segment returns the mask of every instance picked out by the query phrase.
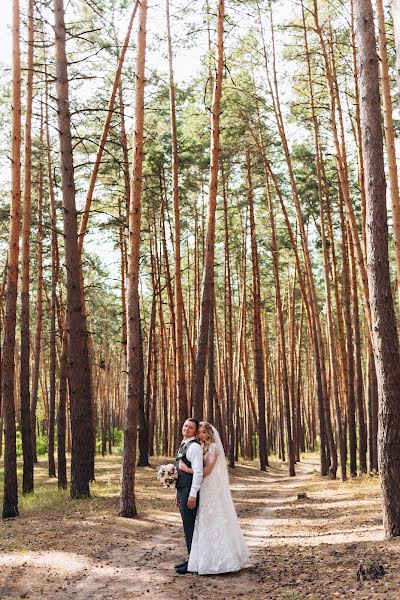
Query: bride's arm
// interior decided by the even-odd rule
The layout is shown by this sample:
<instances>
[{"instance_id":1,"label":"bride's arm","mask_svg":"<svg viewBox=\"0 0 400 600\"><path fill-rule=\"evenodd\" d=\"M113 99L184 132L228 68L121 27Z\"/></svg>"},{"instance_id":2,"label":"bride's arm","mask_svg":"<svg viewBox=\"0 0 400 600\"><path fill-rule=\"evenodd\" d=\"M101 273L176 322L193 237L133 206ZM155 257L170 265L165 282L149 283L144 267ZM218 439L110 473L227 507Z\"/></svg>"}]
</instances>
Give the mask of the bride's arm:
<instances>
[{"instance_id":1,"label":"bride's arm","mask_svg":"<svg viewBox=\"0 0 400 600\"><path fill-rule=\"evenodd\" d=\"M217 461L218 457L218 452L216 448L214 447L208 452L206 460L206 464L203 469L203 475L204 477L210 474L212 471Z\"/></svg>"},{"instance_id":2,"label":"bride's arm","mask_svg":"<svg viewBox=\"0 0 400 600\"><path fill-rule=\"evenodd\" d=\"M183 471L184 472L192 474L193 473L193 469L192 469L185 464L182 459L179 462L179 467L178 465L179 470Z\"/></svg>"},{"instance_id":3,"label":"bride's arm","mask_svg":"<svg viewBox=\"0 0 400 600\"><path fill-rule=\"evenodd\" d=\"M212 471L215 465L218 458L218 452L215 447L210 449L210 450L207 454L206 463L203 469L203 477L209 475ZM186 465L181 459L179 462L179 470L192 474L193 470Z\"/></svg>"}]
</instances>

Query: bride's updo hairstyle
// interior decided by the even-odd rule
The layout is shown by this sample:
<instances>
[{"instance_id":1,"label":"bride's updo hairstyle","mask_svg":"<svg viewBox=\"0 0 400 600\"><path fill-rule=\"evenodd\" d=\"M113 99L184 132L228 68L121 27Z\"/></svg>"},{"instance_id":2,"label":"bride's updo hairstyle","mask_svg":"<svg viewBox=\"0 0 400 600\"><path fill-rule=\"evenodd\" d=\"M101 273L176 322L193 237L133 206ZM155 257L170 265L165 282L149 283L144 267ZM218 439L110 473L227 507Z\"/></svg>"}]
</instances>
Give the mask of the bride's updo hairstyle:
<instances>
[{"instance_id":1,"label":"bride's updo hairstyle","mask_svg":"<svg viewBox=\"0 0 400 600\"><path fill-rule=\"evenodd\" d=\"M203 452L204 456L208 451L211 444L213 442L214 436L213 430L211 424L206 421L201 421L198 428L202 427L206 430L208 437L204 443Z\"/></svg>"}]
</instances>

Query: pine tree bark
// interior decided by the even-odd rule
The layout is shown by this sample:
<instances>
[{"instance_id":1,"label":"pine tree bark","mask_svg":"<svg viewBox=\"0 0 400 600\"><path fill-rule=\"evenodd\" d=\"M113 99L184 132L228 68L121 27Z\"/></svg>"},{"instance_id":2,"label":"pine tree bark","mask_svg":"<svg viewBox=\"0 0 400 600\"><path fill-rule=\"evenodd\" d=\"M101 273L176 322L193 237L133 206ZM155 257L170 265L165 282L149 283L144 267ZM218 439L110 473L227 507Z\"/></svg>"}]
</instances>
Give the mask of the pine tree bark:
<instances>
[{"instance_id":1,"label":"pine tree bark","mask_svg":"<svg viewBox=\"0 0 400 600\"><path fill-rule=\"evenodd\" d=\"M122 469L122 479L120 503L120 516L131 518L137 515L135 499L135 473L138 410L141 387L140 332L139 297L139 270L141 223L141 200L143 173L144 105L146 39L147 0L140 0L140 19L138 32L135 92L135 120L133 146L133 155L132 190L129 214L128 268L127 299L127 373L126 406L124 430L124 451Z\"/></svg>"},{"instance_id":2,"label":"pine tree bark","mask_svg":"<svg viewBox=\"0 0 400 600\"><path fill-rule=\"evenodd\" d=\"M20 391L21 413L21 430L23 454L23 494L32 493L34 488L33 473L33 461L32 438L30 411L30 284L30 243L31 221L32 171L32 111L34 58L33 54L34 36L34 0L29 0L28 15L28 49L27 72L26 103L25 130L24 194L23 199L22 238L21 251L21 340L20 363Z\"/></svg>"},{"instance_id":3,"label":"pine tree bark","mask_svg":"<svg viewBox=\"0 0 400 600\"><path fill-rule=\"evenodd\" d=\"M170 108L171 120L172 152L173 213L174 219L174 252L175 316L176 338L176 358L178 418L179 430L188 414L184 352L183 343L183 300L181 274L181 252L180 241L181 237L180 218L179 195L178 144L175 99L175 91L173 65L173 56L170 23L170 9L169 0L166 0L167 33L168 39L169 79Z\"/></svg>"},{"instance_id":4,"label":"pine tree bark","mask_svg":"<svg viewBox=\"0 0 400 600\"><path fill-rule=\"evenodd\" d=\"M295 456L292 432L291 412L289 386L288 366L287 362L284 320L281 293L279 266L279 252L276 233L274 209L272 203L272 196L270 192L268 195L268 207L271 232L271 246L275 288L275 298L277 321L277 326L280 343L281 355L281 374L283 398L283 411L286 428L286 437L288 454L289 476L295 476Z\"/></svg>"},{"instance_id":5,"label":"pine tree bark","mask_svg":"<svg viewBox=\"0 0 400 600\"><path fill-rule=\"evenodd\" d=\"M365 417L362 359L362 349L359 310L358 292L356 266L354 247L350 238L350 258L351 270L352 292L352 317L354 329L354 347L355 355L354 359L355 367L355 392L358 420L359 457L359 467L361 473L367 473L367 431Z\"/></svg>"},{"instance_id":6,"label":"pine tree bark","mask_svg":"<svg viewBox=\"0 0 400 600\"><path fill-rule=\"evenodd\" d=\"M368 340L367 353L368 377L368 435L369 457L369 472L373 474L378 474L378 448L377 444L378 428L378 387L376 370L375 365L375 360L372 345L370 340Z\"/></svg>"},{"instance_id":7,"label":"pine tree bark","mask_svg":"<svg viewBox=\"0 0 400 600\"><path fill-rule=\"evenodd\" d=\"M385 180L378 72L378 60L374 24L374 17L371 0L358 0L355 5L356 40L358 48L361 109L362 144L365 163L367 231L368 282L369 286L373 336L372 340L376 364L379 399L379 417L378 448L383 506L383 519L385 535L391 537L400 536L400 505L398 501L398 491L400 487L400 409L398 401L398 383L400 379L400 356L397 329L391 287L388 256L388 239Z\"/></svg>"},{"instance_id":8,"label":"pine tree bark","mask_svg":"<svg viewBox=\"0 0 400 600\"><path fill-rule=\"evenodd\" d=\"M45 88L46 107L45 111L46 121L47 166L48 184L49 188L50 206L51 232L51 288L50 311L50 371L49 375L50 379L50 408L49 431L48 449L49 465L49 477L56 477L54 454L55 420L56 388L57 352L56 320L57 302L57 287L59 272L59 256L57 234L57 222L52 169L49 123L48 98L48 86L47 69L45 65L45 75L46 79ZM64 461L65 459L65 437L64 439ZM58 448L58 454L62 453L62 448ZM60 456L58 456L58 462L60 462Z\"/></svg>"},{"instance_id":9,"label":"pine tree bark","mask_svg":"<svg viewBox=\"0 0 400 600\"><path fill-rule=\"evenodd\" d=\"M209 185L209 197L206 241L204 259L204 267L201 297L200 327L198 336L192 397L194 417L200 420L203 418L203 399L209 329L212 307L212 291L214 283L215 230L215 224L218 178L218 167L220 151L220 109L224 61L223 35L224 31L225 5L224 0L218 0L217 30L217 63L211 113L211 146L210 151L211 155Z\"/></svg>"},{"instance_id":10,"label":"pine tree bark","mask_svg":"<svg viewBox=\"0 0 400 600\"><path fill-rule=\"evenodd\" d=\"M34 462L37 463L36 440L36 412L38 400L39 381L40 373L40 365L42 342L43 318L43 221L43 187L42 168L39 164L38 180L37 221L38 225L37 234L37 286L36 295L37 299L36 304L36 325L34 351L34 363L32 376L31 421L32 446L33 458Z\"/></svg>"},{"instance_id":11,"label":"pine tree bark","mask_svg":"<svg viewBox=\"0 0 400 600\"><path fill-rule=\"evenodd\" d=\"M259 266L255 223L252 182L251 173L250 156L247 155L248 199L250 222L251 249L253 284L253 338L254 350L255 376L258 404L258 424L259 446L259 456L260 470L265 471L268 464L267 441L265 406L265 370L263 350L261 319L261 303Z\"/></svg>"},{"instance_id":12,"label":"pine tree bark","mask_svg":"<svg viewBox=\"0 0 400 600\"><path fill-rule=\"evenodd\" d=\"M305 229L303 212L301 208L299 195L286 133L280 101L274 38L274 28L271 9L272 64L273 74L273 86L270 80L267 64L267 57L264 43L264 49L267 77L269 82L275 115L287 165L291 189L293 196L305 266L305 276L309 293L310 312L315 348L314 355L317 366L316 374L318 379L317 386L321 396L318 396L320 416L323 420L321 424L321 450L323 446L323 438L325 437L330 459L329 472L332 478L336 478L337 464L337 451L333 434L326 376L325 353L315 282L310 255L308 235ZM321 472L325 471L324 461L321 456ZM298 268L299 282L301 279L301 272ZM301 285L302 291L304 298L304 285Z\"/></svg>"},{"instance_id":13,"label":"pine tree bark","mask_svg":"<svg viewBox=\"0 0 400 600\"><path fill-rule=\"evenodd\" d=\"M350 282L349 255L350 253L347 226L345 222L343 209L341 206L342 250L343 261L342 276L343 294L344 298L343 303L343 309L345 318L346 340L347 370L347 416L350 464L350 476L357 476L357 446L356 431L355 408L355 375L354 358L353 337L351 308L352 298Z\"/></svg>"},{"instance_id":14,"label":"pine tree bark","mask_svg":"<svg viewBox=\"0 0 400 600\"><path fill-rule=\"evenodd\" d=\"M58 410L57 415L57 465L58 487L62 489L67 489L67 474L66 451L66 442L67 420L66 410L67 408L68 381L68 336L64 330L62 340L62 348L60 358L59 396Z\"/></svg>"},{"instance_id":15,"label":"pine tree bark","mask_svg":"<svg viewBox=\"0 0 400 600\"><path fill-rule=\"evenodd\" d=\"M347 478L346 471L346 436L343 430L342 418L338 384L336 370L337 365L336 356L336 347L335 333L332 310L330 283L329 260L328 249L325 231L324 198L323 195L323 173L320 149L319 130L314 99L314 90L308 41L308 35L305 17L304 6L302 2L302 11L303 31L305 47L307 58L307 66L308 82L314 138L316 157L317 178L320 220L320 228L322 244L327 309L329 344L329 353L331 368L333 371L331 378L337 425L340 457L341 459L341 474L343 482ZM325 200L328 207L328 215L330 199L325 186L326 197ZM335 251L333 245L331 250Z\"/></svg>"},{"instance_id":16,"label":"pine tree bark","mask_svg":"<svg viewBox=\"0 0 400 600\"><path fill-rule=\"evenodd\" d=\"M225 292L224 296L225 346L226 365L225 370L225 384L228 421L227 425L228 433L228 459L230 468L234 467L234 447L235 433L233 415L234 398L233 379L233 309L232 286L231 266L229 236L228 209L228 194L226 178L223 164L221 164L221 173L223 193L224 217L225 268Z\"/></svg>"},{"instance_id":17,"label":"pine tree bark","mask_svg":"<svg viewBox=\"0 0 400 600\"><path fill-rule=\"evenodd\" d=\"M386 29L383 4L382 0L377 0L376 5L378 18L379 63L380 68L384 123L384 136L386 148L389 181L393 223L393 231L398 291L400 294L400 200L397 163L396 155L395 136L393 120L393 109L391 96L389 72Z\"/></svg>"},{"instance_id":18,"label":"pine tree bark","mask_svg":"<svg viewBox=\"0 0 400 600\"><path fill-rule=\"evenodd\" d=\"M21 193L20 188L21 164L21 75L20 42L20 13L19 0L13 0L12 7L12 120L11 145L11 198L9 243L7 265L7 276L5 309L2 375L2 411L4 422L4 490L2 518L8 518L18 516L18 496L16 446L15 408L14 399L14 378L15 370L14 359L16 320L19 244L20 226Z\"/></svg>"},{"instance_id":19,"label":"pine tree bark","mask_svg":"<svg viewBox=\"0 0 400 600\"><path fill-rule=\"evenodd\" d=\"M399 103L400 101L400 0L392 0L392 10L393 18L394 34L396 54L396 73L398 92Z\"/></svg>"},{"instance_id":20,"label":"pine tree bark","mask_svg":"<svg viewBox=\"0 0 400 600\"><path fill-rule=\"evenodd\" d=\"M89 484L92 475L93 459L93 444L88 442L88 432L91 437L93 431L90 380L90 370L85 317L82 304L83 292L82 288L77 216L73 164L73 157L68 86L68 66L66 52L66 36L63 0L54 0L55 29L56 88L58 112L58 124L61 160L62 190L64 217L65 262L67 274L67 315L66 320L68 336L69 395L70 399L72 443L71 466L71 498L89 497L90 493Z\"/></svg>"}]
</instances>

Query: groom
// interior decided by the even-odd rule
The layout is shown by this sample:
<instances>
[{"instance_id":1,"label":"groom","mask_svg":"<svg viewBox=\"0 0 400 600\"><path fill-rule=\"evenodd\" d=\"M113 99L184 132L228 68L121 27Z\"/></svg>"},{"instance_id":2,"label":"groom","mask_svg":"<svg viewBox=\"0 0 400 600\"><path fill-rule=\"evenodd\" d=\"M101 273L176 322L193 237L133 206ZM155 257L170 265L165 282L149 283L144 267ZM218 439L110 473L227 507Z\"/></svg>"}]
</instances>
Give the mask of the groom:
<instances>
[{"instance_id":1,"label":"groom","mask_svg":"<svg viewBox=\"0 0 400 600\"><path fill-rule=\"evenodd\" d=\"M203 479L203 450L196 438L199 422L195 419L189 418L183 423L182 432L183 439L176 455L176 465L178 469L178 478L176 484L176 503L179 507L182 519L188 554L190 554L191 547L197 511L199 495L198 493ZM181 563L175 566L176 572L180 574L187 574L188 558ZM181 459L194 473L188 473L179 470L179 462Z\"/></svg>"}]
</instances>

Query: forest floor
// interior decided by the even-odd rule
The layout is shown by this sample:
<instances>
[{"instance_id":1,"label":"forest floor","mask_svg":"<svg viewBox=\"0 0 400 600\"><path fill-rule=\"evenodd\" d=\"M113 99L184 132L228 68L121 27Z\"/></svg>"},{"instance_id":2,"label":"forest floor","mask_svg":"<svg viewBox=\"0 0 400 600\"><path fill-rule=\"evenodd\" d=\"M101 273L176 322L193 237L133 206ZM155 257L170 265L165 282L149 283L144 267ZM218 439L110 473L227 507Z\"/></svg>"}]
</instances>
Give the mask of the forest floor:
<instances>
[{"instance_id":1,"label":"forest floor","mask_svg":"<svg viewBox=\"0 0 400 600\"><path fill-rule=\"evenodd\" d=\"M162 488L155 478L154 467L163 461L154 459L153 468L138 468L137 499L139 518L131 520L118 517L120 457L112 456L97 459L96 483L92 487L92 498L84 501L70 501L67 492L59 491L55 481L47 478L44 460L36 468L36 495L20 499L20 518L0 523L0 600L17 598L80 600L155 599L176 600L219 599L328 600L337 598L376 599L400 599L400 540L383 541L378 479L364 476L345 483L327 480L318 475L316 458L308 457L297 468L297 478L288 478L285 464L272 462L266 473L258 471L256 463L240 463L231 474L231 486L240 521L252 553L251 564L239 573L215 576L176 575L172 566L184 557L184 545L179 515L173 501L174 490ZM356 574L360 561L367 564L378 559L384 566L386 573L382 579L358 583ZM307 492L307 499L297 500L297 492Z\"/></svg>"}]
</instances>

